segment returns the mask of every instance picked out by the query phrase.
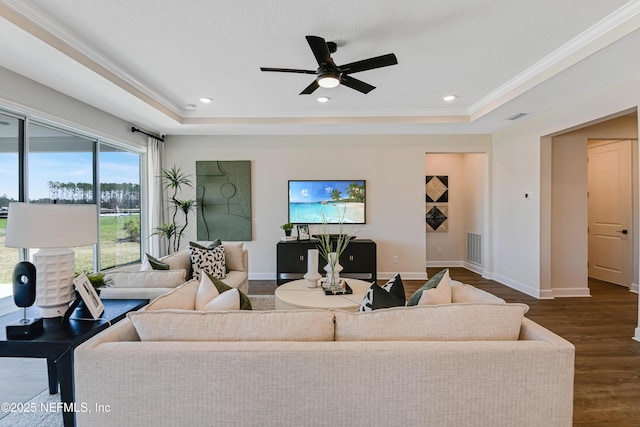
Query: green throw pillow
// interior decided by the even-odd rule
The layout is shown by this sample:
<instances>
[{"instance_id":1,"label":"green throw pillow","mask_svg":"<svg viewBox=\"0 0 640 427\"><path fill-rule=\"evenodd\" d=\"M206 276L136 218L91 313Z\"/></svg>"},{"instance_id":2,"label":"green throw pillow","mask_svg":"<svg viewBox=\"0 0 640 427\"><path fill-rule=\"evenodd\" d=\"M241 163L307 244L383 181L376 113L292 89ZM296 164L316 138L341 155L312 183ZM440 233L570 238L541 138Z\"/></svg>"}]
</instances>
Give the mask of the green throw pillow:
<instances>
[{"instance_id":1,"label":"green throw pillow","mask_svg":"<svg viewBox=\"0 0 640 427\"><path fill-rule=\"evenodd\" d=\"M226 291L234 289L228 285L221 280L215 277L209 273L205 272L219 292L221 294ZM238 290L240 297L240 310L252 310L251 303L247 295L242 292L243 291Z\"/></svg>"},{"instance_id":2,"label":"green throw pillow","mask_svg":"<svg viewBox=\"0 0 640 427\"><path fill-rule=\"evenodd\" d=\"M158 259L148 254L146 254L147 260L151 266L153 270L170 270L170 268L169 264L165 263Z\"/></svg>"},{"instance_id":3,"label":"green throw pillow","mask_svg":"<svg viewBox=\"0 0 640 427\"><path fill-rule=\"evenodd\" d=\"M422 295L422 292L429 289L436 288L442 279L445 274L449 269L444 269L436 274L417 290L413 294L409 299L408 306L413 306L417 305Z\"/></svg>"}]
</instances>

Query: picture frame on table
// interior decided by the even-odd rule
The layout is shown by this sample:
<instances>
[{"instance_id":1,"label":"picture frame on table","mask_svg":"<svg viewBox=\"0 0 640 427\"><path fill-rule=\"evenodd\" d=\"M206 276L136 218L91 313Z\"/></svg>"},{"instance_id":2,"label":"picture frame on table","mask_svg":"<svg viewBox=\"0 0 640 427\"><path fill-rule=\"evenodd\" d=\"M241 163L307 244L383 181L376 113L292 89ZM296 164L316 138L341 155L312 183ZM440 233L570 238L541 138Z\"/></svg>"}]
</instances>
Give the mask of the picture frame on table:
<instances>
[{"instance_id":1,"label":"picture frame on table","mask_svg":"<svg viewBox=\"0 0 640 427\"><path fill-rule=\"evenodd\" d=\"M74 285L83 302L84 306L87 308L94 320L98 319L104 311L104 306L98 294L85 273L83 273L73 280Z\"/></svg>"},{"instance_id":2,"label":"picture frame on table","mask_svg":"<svg viewBox=\"0 0 640 427\"><path fill-rule=\"evenodd\" d=\"M298 224L297 227L298 240L310 240L309 224Z\"/></svg>"}]
</instances>

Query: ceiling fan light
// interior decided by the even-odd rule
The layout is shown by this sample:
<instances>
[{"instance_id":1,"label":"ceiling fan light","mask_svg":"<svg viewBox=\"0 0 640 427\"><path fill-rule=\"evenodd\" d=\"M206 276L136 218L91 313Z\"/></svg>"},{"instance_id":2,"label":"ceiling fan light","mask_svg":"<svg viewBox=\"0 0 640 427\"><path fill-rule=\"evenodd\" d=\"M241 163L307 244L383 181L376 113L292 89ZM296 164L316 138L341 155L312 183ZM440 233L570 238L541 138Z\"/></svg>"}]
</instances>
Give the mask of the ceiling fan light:
<instances>
[{"instance_id":1,"label":"ceiling fan light","mask_svg":"<svg viewBox=\"0 0 640 427\"><path fill-rule=\"evenodd\" d=\"M340 83L340 79L338 75L330 74L326 74L321 76L317 79L317 81L319 86L325 88L333 88L337 87Z\"/></svg>"}]
</instances>

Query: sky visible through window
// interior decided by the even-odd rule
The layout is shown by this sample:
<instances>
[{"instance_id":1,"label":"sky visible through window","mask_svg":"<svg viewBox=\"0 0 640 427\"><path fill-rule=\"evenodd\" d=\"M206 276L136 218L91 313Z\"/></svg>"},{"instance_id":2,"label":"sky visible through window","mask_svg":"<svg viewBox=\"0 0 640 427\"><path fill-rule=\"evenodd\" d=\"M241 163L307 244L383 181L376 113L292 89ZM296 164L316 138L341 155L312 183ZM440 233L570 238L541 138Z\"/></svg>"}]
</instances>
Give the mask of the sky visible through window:
<instances>
[{"instance_id":1,"label":"sky visible through window","mask_svg":"<svg viewBox=\"0 0 640 427\"><path fill-rule=\"evenodd\" d=\"M50 181L57 182L92 183L92 172L91 153L50 153L29 153L29 184L30 190L29 199L34 200L50 197L48 183ZM139 155L135 153L123 152L100 152L100 179L102 183L130 183L139 184ZM0 158L0 195L6 194L10 198L18 200L18 153L1 153Z\"/></svg>"}]
</instances>

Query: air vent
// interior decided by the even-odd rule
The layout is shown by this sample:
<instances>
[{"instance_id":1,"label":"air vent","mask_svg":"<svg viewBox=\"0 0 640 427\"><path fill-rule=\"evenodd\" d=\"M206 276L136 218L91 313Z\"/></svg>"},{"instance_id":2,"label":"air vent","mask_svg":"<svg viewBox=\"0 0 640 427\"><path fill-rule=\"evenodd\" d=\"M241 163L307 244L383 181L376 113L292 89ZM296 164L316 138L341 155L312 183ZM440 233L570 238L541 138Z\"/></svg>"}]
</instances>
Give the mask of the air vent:
<instances>
[{"instance_id":1,"label":"air vent","mask_svg":"<svg viewBox=\"0 0 640 427\"><path fill-rule=\"evenodd\" d=\"M526 115L528 113L525 113L519 112L505 118L505 120L512 120L510 121L516 120Z\"/></svg>"}]
</instances>

